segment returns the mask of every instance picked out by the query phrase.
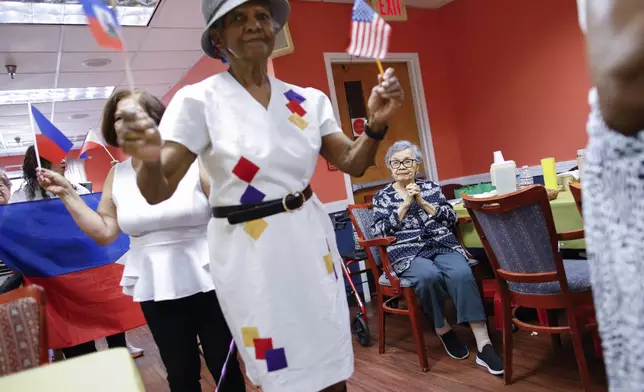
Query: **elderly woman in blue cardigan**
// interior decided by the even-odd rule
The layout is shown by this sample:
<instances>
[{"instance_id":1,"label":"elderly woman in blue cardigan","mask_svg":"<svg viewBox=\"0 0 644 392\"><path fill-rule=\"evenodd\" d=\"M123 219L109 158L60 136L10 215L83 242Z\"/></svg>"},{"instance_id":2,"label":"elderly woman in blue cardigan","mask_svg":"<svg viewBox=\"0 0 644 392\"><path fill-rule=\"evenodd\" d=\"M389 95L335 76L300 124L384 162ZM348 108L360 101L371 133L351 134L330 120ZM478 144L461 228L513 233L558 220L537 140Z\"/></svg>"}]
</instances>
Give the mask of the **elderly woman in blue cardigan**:
<instances>
[{"instance_id":1,"label":"elderly woman in blue cardigan","mask_svg":"<svg viewBox=\"0 0 644 392\"><path fill-rule=\"evenodd\" d=\"M458 323L470 323L477 343L476 363L487 368L491 374L498 375L503 374L503 362L491 343L486 326L486 316L476 283L464 251L451 231L457 220L456 214L441 192L440 186L430 181L417 180L416 176L421 160L421 153L417 146L407 141L398 141L390 147L385 157L386 165L390 169L394 181L376 194L373 199L375 223L372 229L374 236L393 236L397 239L387 250L393 268L398 277L408 279L412 284L425 312L433 316L435 327L448 355L455 359L466 359L469 355L469 350L458 338L444 317L445 296L450 296L456 308Z\"/></svg>"}]
</instances>

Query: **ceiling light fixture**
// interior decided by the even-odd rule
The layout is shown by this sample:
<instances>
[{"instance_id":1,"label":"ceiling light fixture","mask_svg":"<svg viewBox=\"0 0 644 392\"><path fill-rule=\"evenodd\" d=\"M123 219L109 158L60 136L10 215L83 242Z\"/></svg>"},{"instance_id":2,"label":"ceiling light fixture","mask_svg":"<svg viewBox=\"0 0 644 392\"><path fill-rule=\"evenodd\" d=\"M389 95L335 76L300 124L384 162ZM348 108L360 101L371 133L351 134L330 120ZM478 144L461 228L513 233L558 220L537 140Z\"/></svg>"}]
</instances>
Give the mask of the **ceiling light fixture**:
<instances>
[{"instance_id":1,"label":"ceiling light fixture","mask_svg":"<svg viewBox=\"0 0 644 392\"><path fill-rule=\"evenodd\" d=\"M80 5L77 0L57 0L53 2L44 2L40 0L2 0L0 4L0 24L49 24L80 25L87 24L87 20ZM119 22L123 26L147 26L159 2L158 0L117 0L115 9Z\"/></svg>"},{"instance_id":2,"label":"ceiling light fixture","mask_svg":"<svg viewBox=\"0 0 644 392\"><path fill-rule=\"evenodd\" d=\"M83 66L88 67L94 68L103 67L111 63L111 60L106 58L96 58L92 59L89 59L81 63Z\"/></svg>"},{"instance_id":3,"label":"ceiling light fixture","mask_svg":"<svg viewBox=\"0 0 644 392\"><path fill-rule=\"evenodd\" d=\"M77 113L70 116L69 115L69 119L75 120L84 119L89 117L89 115L85 113Z\"/></svg>"},{"instance_id":4,"label":"ceiling light fixture","mask_svg":"<svg viewBox=\"0 0 644 392\"><path fill-rule=\"evenodd\" d=\"M68 101L89 100L108 99L116 86L106 86L104 87L68 88L48 89L24 90L8 90L0 91L0 105L5 105L35 103L62 102Z\"/></svg>"}]
</instances>

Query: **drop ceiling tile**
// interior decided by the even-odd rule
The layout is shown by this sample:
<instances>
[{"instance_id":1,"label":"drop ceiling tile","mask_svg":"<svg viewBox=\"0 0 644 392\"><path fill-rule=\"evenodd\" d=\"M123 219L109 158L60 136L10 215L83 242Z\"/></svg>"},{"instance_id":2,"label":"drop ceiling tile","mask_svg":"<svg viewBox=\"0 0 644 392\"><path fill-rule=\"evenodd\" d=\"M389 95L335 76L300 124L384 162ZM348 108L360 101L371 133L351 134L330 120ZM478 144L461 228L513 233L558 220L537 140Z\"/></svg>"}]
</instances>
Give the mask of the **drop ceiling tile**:
<instances>
[{"instance_id":1,"label":"drop ceiling tile","mask_svg":"<svg viewBox=\"0 0 644 392\"><path fill-rule=\"evenodd\" d=\"M16 25L12 24L0 24L0 51L13 53L20 52L58 52L61 26L55 26Z\"/></svg>"},{"instance_id":2,"label":"drop ceiling tile","mask_svg":"<svg viewBox=\"0 0 644 392\"><path fill-rule=\"evenodd\" d=\"M31 74L23 74L17 73L14 79L7 77L0 78L0 90L11 90L34 89L41 89L54 88L55 78L55 73Z\"/></svg>"},{"instance_id":3,"label":"drop ceiling tile","mask_svg":"<svg viewBox=\"0 0 644 392\"><path fill-rule=\"evenodd\" d=\"M6 52L4 53L0 53L0 58L3 62L3 65L8 64L17 65L16 74L26 73L56 73L57 57L57 53L53 52L34 52L30 53L24 52L16 52L12 53ZM2 68L2 73L7 72Z\"/></svg>"},{"instance_id":4,"label":"drop ceiling tile","mask_svg":"<svg viewBox=\"0 0 644 392\"><path fill-rule=\"evenodd\" d=\"M0 126L2 123L2 118L5 116L13 116L28 115L28 105L24 104L19 105L0 105ZM48 103L41 103L37 104L34 104L35 107L44 114L48 115L51 113L52 105Z\"/></svg>"},{"instance_id":5,"label":"drop ceiling tile","mask_svg":"<svg viewBox=\"0 0 644 392\"><path fill-rule=\"evenodd\" d=\"M123 53L119 52L63 52L61 59L60 72L98 72L121 71L125 70L125 59ZM110 63L101 67L89 67L82 64L85 60L86 61L92 59L106 59L110 61ZM128 53L127 55L130 60L135 57L135 53Z\"/></svg>"},{"instance_id":6,"label":"drop ceiling tile","mask_svg":"<svg viewBox=\"0 0 644 392\"><path fill-rule=\"evenodd\" d=\"M59 102L55 104L55 109L56 113L66 113L81 112L98 111L102 111L107 101L108 100L78 100L80 101L75 101Z\"/></svg>"},{"instance_id":7,"label":"drop ceiling tile","mask_svg":"<svg viewBox=\"0 0 644 392\"><path fill-rule=\"evenodd\" d=\"M80 72L76 73L60 73L58 87L61 88L71 88L92 87L113 86L121 84L125 78L125 72Z\"/></svg>"},{"instance_id":8,"label":"drop ceiling tile","mask_svg":"<svg viewBox=\"0 0 644 392\"><path fill-rule=\"evenodd\" d=\"M160 70L138 71L133 71L133 77L135 86L145 85L162 84L173 84L180 80L187 70L185 69L176 69L172 70Z\"/></svg>"},{"instance_id":9,"label":"drop ceiling tile","mask_svg":"<svg viewBox=\"0 0 644 392\"><path fill-rule=\"evenodd\" d=\"M200 40L203 29L176 29L152 28L140 47L140 51L176 51L197 50L201 50Z\"/></svg>"},{"instance_id":10,"label":"drop ceiling tile","mask_svg":"<svg viewBox=\"0 0 644 392\"><path fill-rule=\"evenodd\" d=\"M99 47L87 26L64 26L63 33L63 52L119 52L116 50ZM144 27L124 27L123 31L126 47L129 51L136 51L145 36L148 32L148 29Z\"/></svg>"},{"instance_id":11,"label":"drop ceiling tile","mask_svg":"<svg viewBox=\"0 0 644 392\"><path fill-rule=\"evenodd\" d=\"M174 69L189 69L204 53L200 50L197 51L187 51L173 52L169 51L153 52L138 52L132 63L132 70L151 70Z\"/></svg>"},{"instance_id":12,"label":"drop ceiling tile","mask_svg":"<svg viewBox=\"0 0 644 392\"><path fill-rule=\"evenodd\" d=\"M205 23L201 9L199 0L184 0L178 1L165 1L161 3L160 8L156 12L150 24L151 27L178 28L203 28Z\"/></svg>"}]
</instances>

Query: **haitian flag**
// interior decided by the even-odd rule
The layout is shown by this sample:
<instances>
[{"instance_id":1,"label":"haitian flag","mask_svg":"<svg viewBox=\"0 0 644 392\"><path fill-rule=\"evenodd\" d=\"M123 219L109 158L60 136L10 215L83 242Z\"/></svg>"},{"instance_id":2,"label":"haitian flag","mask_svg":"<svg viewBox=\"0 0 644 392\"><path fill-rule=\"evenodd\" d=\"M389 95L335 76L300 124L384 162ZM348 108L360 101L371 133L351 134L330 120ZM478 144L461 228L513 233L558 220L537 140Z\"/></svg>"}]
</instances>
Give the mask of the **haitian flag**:
<instances>
[{"instance_id":1,"label":"haitian flag","mask_svg":"<svg viewBox=\"0 0 644 392\"><path fill-rule=\"evenodd\" d=\"M35 107L31 105L29 105L31 109L31 115L42 135L36 135L37 150L39 156L57 164L63 160L67 154L73 147L73 143L51 122Z\"/></svg>"},{"instance_id":2,"label":"haitian flag","mask_svg":"<svg viewBox=\"0 0 644 392\"><path fill-rule=\"evenodd\" d=\"M123 266L115 263L129 248L129 238L123 234L111 245L101 247L80 230L59 198L10 204L0 206L0 259L10 268L23 274L27 284L36 284L44 287L46 298L49 348L65 348L132 329L146 324L139 307L131 298L123 294L120 284ZM81 196L91 209L96 210L101 193Z\"/></svg>"},{"instance_id":3,"label":"haitian flag","mask_svg":"<svg viewBox=\"0 0 644 392\"><path fill-rule=\"evenodd\" d=\"M94 36L99 46L124 51L124 45L120 38L121 27L114 12L104 0L79 0L82 5L83 11L87 17L90 30Z\"/></svg>"}]
</instances>

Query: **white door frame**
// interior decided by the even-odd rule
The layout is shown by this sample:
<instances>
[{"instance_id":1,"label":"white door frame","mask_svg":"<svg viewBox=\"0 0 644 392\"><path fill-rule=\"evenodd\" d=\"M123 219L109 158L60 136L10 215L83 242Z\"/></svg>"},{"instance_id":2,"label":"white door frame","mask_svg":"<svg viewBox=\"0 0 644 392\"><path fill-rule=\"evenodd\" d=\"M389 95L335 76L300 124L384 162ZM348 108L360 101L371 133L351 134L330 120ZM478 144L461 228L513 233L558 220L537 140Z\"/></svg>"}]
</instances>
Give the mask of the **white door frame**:
<instances>
[{"instance_id":1,"label":"white door frame","mask_svg":"<svg viewBox=\"0 0 644 392\"><path fill-rule=\"evenodd\" d=\"M438 180L438 176L429 120L426 101L418 55L417 53L389 53L384 61L406 63L409 72L410 84L416 117L416 121L419 127L419 133L423 155L425 174L426 178L436 181ZM329 52L324 54L324 59L329 87L330 98L332 103L335 115L340 124L340 118L338 106L338 99L333 77L332 68L332 63L344 63L348 62L359 63L375 63L374 59L366 59L353 57L346 53L340 52ZM347 191L347 199L331 203L327 206L327 210L331 210L332 206L336 211L345 208L340 205L346 205L354 203L353 191L351 178L348 174L344 174L346 193Z\"/></svg>"}]
</instances>

